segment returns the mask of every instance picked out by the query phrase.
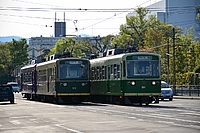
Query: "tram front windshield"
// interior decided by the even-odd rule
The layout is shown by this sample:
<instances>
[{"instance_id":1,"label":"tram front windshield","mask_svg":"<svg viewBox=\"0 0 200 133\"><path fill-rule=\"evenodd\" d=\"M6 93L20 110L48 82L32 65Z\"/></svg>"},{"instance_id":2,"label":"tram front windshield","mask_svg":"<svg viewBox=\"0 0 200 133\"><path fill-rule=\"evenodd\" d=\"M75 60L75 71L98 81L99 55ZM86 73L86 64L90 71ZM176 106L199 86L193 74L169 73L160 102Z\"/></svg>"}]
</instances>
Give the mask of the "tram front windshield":
<instances>
[{"instance_id":1,"label":"tram front windshield","mask_svg":"<svg viewBox=\"0 0 200 133\"><path fill-rule=\"evenodd\" d=\"M145 61L129 60L131 61L127 60L127 77L140 76L159 76L160 72L159 69L160 71L159 65L159 61L157 60Z\"/></svg>"},{"instance_id":2,"label":"tram front windshield","mask_svg":"<svg viewBox=\"0 0 200 133\"><path fill-rule=\"evenodd\" d=\"M88 79L88 64L60 64L60 79L76 79L74 78L81 79Z\"/></svg>"}]
</instances>

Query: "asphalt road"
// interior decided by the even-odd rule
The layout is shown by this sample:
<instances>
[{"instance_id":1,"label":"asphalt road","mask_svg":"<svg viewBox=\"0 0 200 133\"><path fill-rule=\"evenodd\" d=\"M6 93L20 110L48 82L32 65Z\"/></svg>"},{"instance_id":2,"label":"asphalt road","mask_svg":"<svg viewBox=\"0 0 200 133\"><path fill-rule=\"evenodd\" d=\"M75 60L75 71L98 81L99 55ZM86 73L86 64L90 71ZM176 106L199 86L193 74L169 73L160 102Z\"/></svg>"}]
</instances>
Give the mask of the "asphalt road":
<instances>
[{"instance_id":1,"label":"asphalt road","mask_svg":"<svg viewBox=\"0 0 200 133\"><path fill-rule=\"evenodd\" d=\"M164 133L168 132L187 133L200 133L200 100L180 99L175 99L172 101L160 101L160 104L151 104L148 106L127 106L107 104L95 103L90 103L67 105L60 105L27 100L22 98L20 93L15 95L15 104L11 104L8 102L0 102L0 133L56 133L54 132L61 133L134 133Z\"/></svg>"}]
</instances>

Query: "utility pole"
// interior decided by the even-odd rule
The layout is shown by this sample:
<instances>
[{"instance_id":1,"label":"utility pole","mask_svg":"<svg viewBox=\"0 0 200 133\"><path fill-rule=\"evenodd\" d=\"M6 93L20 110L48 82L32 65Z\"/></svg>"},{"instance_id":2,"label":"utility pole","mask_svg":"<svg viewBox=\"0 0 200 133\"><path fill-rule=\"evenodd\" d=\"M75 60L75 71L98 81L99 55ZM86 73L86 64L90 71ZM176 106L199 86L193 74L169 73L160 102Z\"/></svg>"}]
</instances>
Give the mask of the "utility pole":
<instances>
[{"instance_id":1,"label":"utility pole","mask_svg":"<svg viewBox=\"0 0 200 133\"><path fill-rule=\"evenodd\" d=\"M175 47L175 28L173 27L172 33L173 47L173 91L175 96L176 94L176 65L175 58L176 60L175 56L176 58Z\"/></svg>"},{"instance_id":2,"label":"utility pole","mask_svg":"<svg viewBox=\"0 0 200 133\"><path fill-rule=\"evenodd\" d=\"M169 78L170 80L169 76L170 72L169 63L170 59L169 61L170 56L169 58L170 54L169 56L169 38L168 38L167 51L167 55L168 53L167 58L167 81L168 85L170 82Z\"/></svg>"}]
</instances>

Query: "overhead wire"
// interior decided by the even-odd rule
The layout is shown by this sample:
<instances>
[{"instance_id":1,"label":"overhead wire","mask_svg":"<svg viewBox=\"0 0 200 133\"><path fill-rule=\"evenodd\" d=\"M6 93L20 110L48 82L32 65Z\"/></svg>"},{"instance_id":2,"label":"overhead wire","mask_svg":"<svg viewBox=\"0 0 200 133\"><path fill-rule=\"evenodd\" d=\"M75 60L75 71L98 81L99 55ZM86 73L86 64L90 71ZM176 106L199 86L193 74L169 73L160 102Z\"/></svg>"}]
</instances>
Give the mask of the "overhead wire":
<instances>
[{"instance_id":1,"label":"overhead wire","mask_svg":"<svg viewBox=\"0 0 200 133\"><path fill-rule=\"evenodd\" d=\"M90 9L72 8L63 8L63 6L50 5L46 4L37 3L18 0L14 0L12 1L24 2L26 3L43 5L48 6L57 7L59 8L30 8L12 7L0 7L0 10L23 11L40 11L44 12L55 11L61 11L68 12L66 11L73 12L105 12L121 12L117 14L116 13L112 16L105 18L99 19L102 21L100 21L88 26L83 27L85 28L81 28L77 31L76 32L78 32L78 31L88 29L93 26L101 23L108 20L113 18L123 13L129 12L133 10L135 10L135 8L128 8L110 9ZM171 15L176 14L178 13L175 11L179 11L179 14L184 13L182 10L190 9L190 10L195 9L194 6L186 6L182 7L170 7L170 12L167 12ZM149 9L151 11L159 11L162 9L156 8L146 8ZM51 19L53 18L39 17L37 18L44 19ZM141 5L146 3L150 1L151 0L149 0L145 2L141 4ZM29 16L24 16L24 17L28 18L32 18ZM9 15L14 17L16 15ZM68 21L72 21L70 18ZM23 16L19 16L17 17L21 17ZM36 18L38 17L33 17ZM187 11L184 12L187 12L188 10ZM90 20L89 18L88 20ZM82 19L81 21L83 21Z\"/></svg>"},{"instance_id":2,"label":"overhead wire","mask_svg":"<svg viewBox=\"0 0 200 133\"><path fill-rule=\"evenodd\" d=\"M107 18L101 21L94 24L93 24L81 29L82 30L86 29L87 28L91 27L98 24L110 19L123 13L125 12L121 12L121 13L116 14L113 16ZM148 1L141 4L139 6L144 4L148 2L149 0ZM130 11L131 9L135 9L134 8L130 8L130 9L126 11ZM80 31L81 30L77 30L76 32ZM73 33L75 33L74 31Z\"/></svg>"},{"instance_id":3,"label":"overhead wire","mask_svg":"<svg viewBox=\"0 0 200 133\"><path fill-rule=\"evenodd\" d=\"M52 18L48 17L44 17L30 16L24 15L12 14L0 13L1 16L18 17L22 18L22 17L26 18L37 19L44 19L55 20L55 18L51 17ZM101 20L105 18L91 18L89 19L78 19L81 21L98 20ZM74 19L68 18L67 20L66 18L65 21L74 21ZM116 17L119 18L125 18L123 17ZM58 20L64 20L63 18Z\"/></svg>"}]
</instances>

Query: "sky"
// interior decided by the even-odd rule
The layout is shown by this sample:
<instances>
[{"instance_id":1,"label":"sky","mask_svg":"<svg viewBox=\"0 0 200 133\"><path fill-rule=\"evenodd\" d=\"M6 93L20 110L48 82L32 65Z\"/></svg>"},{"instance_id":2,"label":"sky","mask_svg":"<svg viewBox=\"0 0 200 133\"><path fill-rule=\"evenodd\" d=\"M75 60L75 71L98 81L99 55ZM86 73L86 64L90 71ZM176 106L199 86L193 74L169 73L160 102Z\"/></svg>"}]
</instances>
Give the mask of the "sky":
<instances>
[{"instance_id":1,"label":"sky","mask_svg":"<svg viewBox=\"0 0 200 133\"><path fill-rule=\"evenodd\" d=\"M37 37L41 36L46 37L54 36L54 31L55 13L56 15L56 22L64 22L64 15L65 13L66 31L66 35L78 35L83 34L95 36L105 36L111 34L117 35L119 32L120 25L126 23L126 15L139 7L145 7L156 2L156 0L94 0L0 0L0 36L19 36L25 38ZM75 28L79 29L76 32Z\"/></svg>"}]
</instances>

